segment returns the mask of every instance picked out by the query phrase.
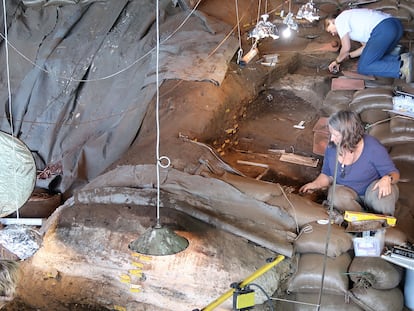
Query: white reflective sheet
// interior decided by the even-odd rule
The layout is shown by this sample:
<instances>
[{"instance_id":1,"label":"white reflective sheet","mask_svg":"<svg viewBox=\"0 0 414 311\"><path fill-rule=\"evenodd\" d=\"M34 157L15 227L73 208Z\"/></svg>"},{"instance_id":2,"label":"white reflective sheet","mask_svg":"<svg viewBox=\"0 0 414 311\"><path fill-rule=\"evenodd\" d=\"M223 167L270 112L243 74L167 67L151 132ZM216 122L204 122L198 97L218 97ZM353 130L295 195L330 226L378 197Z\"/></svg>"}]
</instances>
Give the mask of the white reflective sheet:
<instances>
[{"instance_id":1,"label":"white reflective sheet","mask_svg":"<svg viewBox=\"0 0 414 311\"><path fill-rule=\"evenodd\" d=\"M32 193L36 182L36 167L34 159L30 151L22 141L10 135L0 131L0 217L4 217L11 214L16 211L28 200Z\"/></svg>"}]
</instances>

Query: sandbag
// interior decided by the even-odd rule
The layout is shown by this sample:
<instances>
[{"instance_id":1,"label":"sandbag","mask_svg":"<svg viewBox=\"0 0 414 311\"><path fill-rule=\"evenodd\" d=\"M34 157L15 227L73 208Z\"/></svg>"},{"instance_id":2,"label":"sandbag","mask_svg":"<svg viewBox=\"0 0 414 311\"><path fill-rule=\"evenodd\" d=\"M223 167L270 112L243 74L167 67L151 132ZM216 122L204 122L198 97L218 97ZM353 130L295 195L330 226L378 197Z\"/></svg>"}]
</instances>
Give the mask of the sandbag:
<instances>
[{"instance_id":1,"label":"sandbag","mask_svg":"<svg viewBox=\"0 0 414 311\"><path fill-rule=\"evenodd\" d=\"M394 161L397 160L412 162L414 162L414 143L410 143L412 144L405 144L397 145L393 146L390 152L390 155Z\"/></svg>"},{"instance_id":2,"label":"sandbag","mask_svg":"<svg viewBox=\"0 0 414 311\"><path fill-rule=\"evenodd\" d=\"M367 8L377 10L386 10L384 9L396 10L398 9L396 1L388 0L384 0L376 2L364 6L364 8Z\"/></svg>"},{"instance_id":3,"label":"sandbag","mask_svg":"<svg viewBox=\"0 0 414 311\"><path fill-rule=\"evenodd\" d=\"M404 23L408 23L412 21L412 17L410 11L405 8L400 7L397 11L396 11L392 9L387 9L381 10L385 13L387 13L400 20Z\"/></svg>"},{"instance_id":4,"label":"sandbag","mask_svg":"<svg viewBox=\"0 0 414 311\"><path fill-rule=\"evenodd\" d=\"M360 288L356 289L355 288L351 290L351 294L350 296L351 300L361 307L366 311L399 311L403 310L404 304L404 298L402 293L399 288L394 288L390 290L381 290L372 288L364 289Z\"/></svg>"},{"instance_id":5,"label":"sandbag","mask_svg":"<svg viewBox=\"0 0 414 311\"><path fill-rule=\"evenodd\" d=\"M346 301L344 295L323 294L321 298L320 311L359 311L363 310L356 304L352 301ZM300 303L317 304L319 299L319 294L299 293L295 294L297 303L294 304L293 311L312 311L316 310L316 306L302 304Z\"/></svg>"},{"instance_id":6,"label":"sandbag","mask_svg":"<svg viewBox=\"0 0 414 311\"><path fill-rule=\"evenodd\" d=\"M375 123L384 121L389 119L389 112L381 109L365 109L359 114L362 122L366 124L375 124Z\"/></svg>"},{"instance_id":7,"label":"sandbag","mask_svg":"<svg viewBox=\"0 0 414 311\"><path fill-rule=\"evenodd\" d=\"M399 0L398 5L400 8L404 8L406 10L410 12L411 16L414 16L414 9L412 1L408 0Z\"/></svg>"},{"instance_id":8,"label":"sandbag","mask_svg":"<svg viewBox=\"0 0 414 311\"><path fill-rule=\"evenodd\" d=\"M321 286L322 276L324 259L324 255L312 253L307 254L301 254L298 263L298 268L295 274L289 282L287 292L300 293L319 293ZM351 256L347 253L345 253L335 258L327 257L326 260L326 267L323 288L323 292L329 294L335 294L339 295L348 293L349 279L347 275L348 268L351 262Z\"/></svg>"},{"instance_id":9,"label":"sandbag","mask_svg":"<svg viewBox=\"0 0 414 311\"><path fill-rule=\"evenodd\" d=\"M372 98L366 99L364 100L354 101L349 104L350 109L358 113L360 113L365 110L370 109L376 109L381 110L385 109L388 110L392 110L393 108L393 103L392 98L384 97L374 97Z\"/></svg>"},{"instance_id":10,"label":"sandbag","mask_svg":"<svg viewBox=\"0 0 414 311\"><path fill-rule=\"evenodd\" d=\"M354 288L361 287L368 288L366 287L371 287L375 289L382 289L382 290L394 288L398 286L402 279L403 272L401 268L396 266L380 257L354 257L349 268L349 274L350 278L354 283Z\"/></svg>"},{"instance_id":11,"label":"sandbag","mask_svg":"<svg viewBox=\"0 0 414 311\"><path fill-rule=\"evenodd\" d=\"M406 233L396 227L388 227L385 229L385 233L384 242L386 246L395 246L393 245L401 246L406 245L408 241Z\"/></svg>"},{"instance_id":12,"label":"sandbag","mask_svg":"<svg viewBox=\"0 0 414 311\"><path fill-rule=\"evenodd\" d=\"M376 125L369 128L369 134L375 137L386 147L393 146L397 144L405 144L414 142L414 133L410 132L396 133L391 133L390 126L390 122L384 122Z\"/></svg>"},{"instance_id":13,"label":"sandbag","mask_svg":"<svg viewBox=\"0 0 414 311\"><path fill-rule=\"evenodd\" d=\"M392 133L393 133L414 132L414 119L410 118L404 116L394 115L393 116L390 121L390 128Z\"/></svg>"},{"instance_id":14,"label":"sandbag","mask_svg":"<svg viewBox=\"0 0 414 311\"><path fill-rule=\"evenodd\" d=\"M292 193L286 193L287 201L284 196L278 197L273 197L266 201L266 203L283 208L285 210L291 215L299 227L301 227L308 223L319 220L329 218L326 208L322 205L312 201L302 196Z\"/></svg>"},{"instance_id":15,"label":"sandbag","mask_svg":"<svg viewBox=\"0 0 414 311\"><path fill-rule=\"evenodd\" d=\"M373 98L374 97L392 98L394 93L390 90L385 88L368 88L370 89L366 89L355 91L353 95L352 102L354 102Z\"/></svg>"},{"instance_id":16,"label":"sandbag","mask_svg":"<svg viewBox=\"0 0 414 311\"><path fill-rule=\"evenodd\" d=\"M304 226L294 243L295 251L301 253L313 253L324 254L326 246L328 229L328 224L321 222L313 222ZM353 247L352 236L346 232L344 228L336 224L331 224L331 228L327 253L328 257L336 257L341 255L349 250Z\"/></svg>"}]
</instances>

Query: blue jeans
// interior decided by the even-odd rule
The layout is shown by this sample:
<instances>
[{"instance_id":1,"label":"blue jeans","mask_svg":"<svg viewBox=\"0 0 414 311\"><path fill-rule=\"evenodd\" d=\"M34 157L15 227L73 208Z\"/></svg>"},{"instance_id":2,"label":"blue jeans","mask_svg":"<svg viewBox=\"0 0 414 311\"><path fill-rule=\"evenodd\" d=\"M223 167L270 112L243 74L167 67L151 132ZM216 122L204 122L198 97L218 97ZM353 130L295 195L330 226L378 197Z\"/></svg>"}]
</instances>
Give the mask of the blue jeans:
<instances>
[{"instance_id":1,"label":"blue jeans","mask_svg":"<svg viewBox=\"0 0 414 311\"><path fill-rule=\"evenodd\" d=\"M368 41L360 57L358 64L358 73L367 75L371 75L385 77L396 78L400 78L400 65L401 61L399 56L390 54L396 46L401 38L403 33L403 27L401 23L397 18L392 17L384 20L374 28Z\"/></svg>"}]
</instances>

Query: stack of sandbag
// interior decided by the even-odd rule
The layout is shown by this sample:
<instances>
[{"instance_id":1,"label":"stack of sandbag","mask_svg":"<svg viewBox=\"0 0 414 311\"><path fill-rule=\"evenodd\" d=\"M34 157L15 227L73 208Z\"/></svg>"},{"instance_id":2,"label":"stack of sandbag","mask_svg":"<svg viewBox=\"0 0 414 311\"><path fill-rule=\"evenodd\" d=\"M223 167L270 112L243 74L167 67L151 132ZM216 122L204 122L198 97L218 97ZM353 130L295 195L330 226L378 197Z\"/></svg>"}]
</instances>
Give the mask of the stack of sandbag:
<instances>
[{"instance_id":1,"label":"stack of sandbag","mask_svg":"<svg viewBox=\"0 0 414 311\"><path fill-rule=\"evenodd\" d=\"M350 291L352 300L364 310L369 311L401 311L404 307L404 295L399 287L403 274L403 269L379 257L354 257L348 271L351 280L353 285Z\"/></svg>"},{"instance_id":2,"label":"stack of sandbag","mask_svg":"<svg viewBox=\"0 0 414 311\"><path fill-rule=\"evenodd\" d=\"M350 105L354 109L359 112L362 120L369 124L368 133L378 139L389 151L390 155L400 172L400 180L398 184L399 190L399 200L394 214L401 229L406 232L410 242L414 242L414 204L414 193L412 189L414 178L414 170L412 170L414 162L414 119L395 113L388 111L393 109L393 98L394 94L388 90L381 91L377 90L373 93L365 90L362 92L355 92L354 97Z\"/></svg>"},{"instance_id":3,"label":"stack of sandbag","mask_svg":"<svg viewBox=\"0 0 414 311\"><path fill-rule=\"evenodd\" d=\"M335 224L328 225L327 221L314 221L302 227L300 232L294 243L294 248L297 260L297 269L288 284L287 290L293 305L292 310L299 311L315 310L315 306L320 302L320 310L327 311L340 310L351 311L355 310L374 311L402 311L404 303L403 291L399 288L403 274L403 269L379 257L354 257L353 244L354 235L346 231L345 227ZM395 228L390 227L385 230L385 244L388 246L405 244L406 240L405 234ZM322 277L323 279L323 290L321 295ZM329 230L329 241L327 238Z\"/></svg>"},{"instance_id":4,"label":"stack of sandbag","mask_svg":"<svg viewBox=\"0 0 414 311\"><path fill-rule=\"evenodd\" d=\"M401 175L399 185L399 200L396 206L395 216L401 230L407 233L408 239L411 243L414 243L414 204L414 193L412 190L412 186L414 179L414 170L412 170L414 162L414 119L410 118L391 112L394 107L393 99L396 95L394 91L396 87L391 85L391 87L376 87L350 92L331 91L327 95L323 104L323 111L327 111L328 115L341 109L349 109L358 112L363 122L367 125L368 133L378 139L388 150ZM412 89L406 87L402 90L412 95L414 92Z\"/></svg>"},{"instance_id":5,"label":"stack of sandbag","mask_svg":"<svg viewBox=\"0 0 414 311\"><path fill-rule=\"evenodd\" d=\"M357 311L362 309L352 301L348 300L350 280L347 272L352 259L349 251L353 248L352 236L341 226L334 224L329 225L326 221L314 221L302 227L300 232L294 244L295 252L298 259L297 264L297 270L289 282L287 292L293 297L290 299L295 301L293 308L296 311L311 310L315 310L315 306L318 302L323 279L323 289L321 299L321 306L320 310L328 311L333 310ZM327 242L328 231L330 229L329 240Z\"/></svg>"},{"instance_id":6,"label":"stack of sandbag","mask_svg":"<svg viewBox=\"0 0 414 311\"><path fill-rule=\"evenodd\" d=\"M355 1L352 1L352 3L355 7L366 8L370 8L376 10L380 10L389 14L399 19L403 24L405 28L413 24L414 14L414 2L411 0L404 0L396 1L388 0L372 1L359 0ZM339 0L339 5L344 6L351 4L348 0Z\"/></svg>"}]
</instances>

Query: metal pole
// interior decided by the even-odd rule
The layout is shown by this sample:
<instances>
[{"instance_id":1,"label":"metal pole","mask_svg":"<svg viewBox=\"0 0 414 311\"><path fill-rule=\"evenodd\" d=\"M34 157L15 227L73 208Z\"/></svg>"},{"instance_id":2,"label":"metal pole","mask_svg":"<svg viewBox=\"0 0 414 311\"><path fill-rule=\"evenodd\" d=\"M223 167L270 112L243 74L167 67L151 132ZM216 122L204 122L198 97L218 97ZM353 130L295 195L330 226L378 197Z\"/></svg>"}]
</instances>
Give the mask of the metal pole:
<instances>
[{"instance_id":1,"label":"metal pole","mask_svg":"<svg viewBox=\"0 0 414 311\"><path fill-rule=\"evenodd\" d=\"M240 283L239 287L242 288L246 286L260 276L281 262L285 257L286 256L280 255L279 255L272 261L264 265L249 276ZM208 311L212 310L221 304L233 295L233 294L236 289L232 288L218 298L202 309L200 310L203 311Z\"/></svg>"}]
</instances>

